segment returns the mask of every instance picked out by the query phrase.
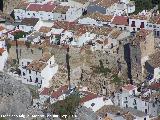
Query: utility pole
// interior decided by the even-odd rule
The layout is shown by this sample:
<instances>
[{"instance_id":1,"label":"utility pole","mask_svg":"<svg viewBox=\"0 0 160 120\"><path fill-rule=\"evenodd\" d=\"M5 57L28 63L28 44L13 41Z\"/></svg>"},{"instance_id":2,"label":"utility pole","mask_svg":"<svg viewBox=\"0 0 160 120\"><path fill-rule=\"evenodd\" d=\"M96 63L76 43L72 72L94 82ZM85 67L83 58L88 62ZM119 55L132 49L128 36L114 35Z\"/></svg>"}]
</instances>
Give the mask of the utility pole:
<instances>
[{"instance_id":1,"label":"utility pole","mask_svg":"<svg viewBox=\"0 0 160 120\"><path fill-rule=\"evenodd\" d=\"M69 45L67 48L66 61L68 74L68 80L69 90L71 86L69 85L71 85L70 82L70 71L69 58L70 60L69 51Z\"/></svg>"}]
</instances>

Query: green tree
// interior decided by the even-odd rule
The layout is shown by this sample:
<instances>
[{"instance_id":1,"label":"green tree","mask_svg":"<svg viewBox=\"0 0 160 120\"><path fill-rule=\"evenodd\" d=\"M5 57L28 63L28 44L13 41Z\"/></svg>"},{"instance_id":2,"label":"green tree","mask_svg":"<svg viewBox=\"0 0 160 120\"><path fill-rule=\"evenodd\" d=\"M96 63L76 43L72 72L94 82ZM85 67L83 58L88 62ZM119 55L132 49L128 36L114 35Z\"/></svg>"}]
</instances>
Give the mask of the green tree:
<instances>
[{"instance_id":1,"label":"green tree","mask_svg":"<svg viewBox=\"0 0 160 120\"><path fill-rule=\"evenodd\" d=\"M16 40L20 38L22 38L26 36L26 33L22 31L17 33L14 35L14 40Z\"/></svg>"},{"instance_id":2,"label":"green tree","mask_svg":"<svg viewBox=\"0 0 160 120\"><path fill-rule=\"evenodd\" d=\"M59 101L55 103L52 104L51 107L53 110L54 114L57 114L61 117L59 118L63 118L63 115L67 115L67 118L70 117L75 114L76 109L79 105L80 101L80 97L78 93L71 95L66 98L65 100Z\"/></svg>"},{"instance_id":3,"label":"green tree","mask_svg":"<svg viewBox=\"0 0 160 120\"><path fill-rule=\"evenodd\" d=\"M114 75L116 74L112 75L112 78L111 83L115 83L114 84L119 86L122 82L122 80L117 76L119 75Z\"/></svg>"}]
</instances>

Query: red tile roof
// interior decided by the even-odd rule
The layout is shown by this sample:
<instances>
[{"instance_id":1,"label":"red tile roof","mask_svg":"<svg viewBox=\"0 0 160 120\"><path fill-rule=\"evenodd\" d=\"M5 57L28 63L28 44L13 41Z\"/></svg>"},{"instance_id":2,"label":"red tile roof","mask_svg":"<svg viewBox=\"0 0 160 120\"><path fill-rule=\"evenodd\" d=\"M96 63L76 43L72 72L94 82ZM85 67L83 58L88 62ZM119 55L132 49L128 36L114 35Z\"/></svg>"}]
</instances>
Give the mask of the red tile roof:
<instances>
[{"instance_id":1,"label":"red tile roof","mask_svg":"<svg viewBox=\"0 0 160 120\"><path fill-rule=\"evenodd\" d=\"M128 91L133 90L135 87L136 89L136 86L129 84L122 87L122 88Z\"/></svg>"},{"instance_id":2,"label":"red tile roof","mask_svg":"<svg viewBox=\"0 0 160 120\"><path fill-rule=\"evenodd\" d=\"M46 88L43 88L41 92L38 94L43 95L50 95L49 92L50 89L45 87Z\"/></svg>"},{"instance_id":3,"label":"red tile roof","mask_svg":"<svg viewBox=\"0 0 160 120\"><path fill-rule=\"evenodd\" d=\"M124 16L115 16L112 22L112 24L120 25L124 25L128 26L129 25L128 21L128 17Z\"/></svg>"},{"instance_id":4,"label":"red tile roof","mask_svg":"<svg viewBox=\"0 0 160 120\"><path fill-rule=\"evenodd\" d=\"M98 97L98 95L87 91L82 91L83 94L84 92L84 96L81 98L80 103L82 104L88 101Z\"/></svg>"},{"instance_id":5,"label":"red tile roof","mask_svg":"<svg viewBox=\"0 0 160 120\"><path fill-rule=\"evenodd\" d=\"M153 89L160 89L160 83L154 83L150 85L150 88Z\"/></svg>"},{"instance_id":6,"label":"red tile roof","mask_svg":"<svg viewBox=\"0 0 160 120\"><path fill-rule=\"evenodd\" d=\"M5 50L3 49L5 48L0 48L0 55L2 55Z\"/></svg>"},{"instance_id":7,"label":"red tile roof","mask_svg":"<svg viewBox=\"0 0 160 120\"><path fill-rule=\"evenodd\" d=\"M9 34L14 35L15 35L20 32L24 32L20 30L12 30L14 31L10 31Z\"/></svg>"},{"instance_id":8,"label":"red tile roof","mask_svg":"<svg viewBox=\"0 0 160 120\"><path fill-rule=\"evenodd\" d=\"M57 98L63 94L68 91L68 85L64 85L66 86L62 86L57 90L51 93L51 97L54 98L59 99Z\"/></svg>"},{"instance_id":9,"label":"red tile roof","mask_svg":"<svg viewBox=\"0 0 160 120\"><path fill-rule=\"evenodd\" d=\"M52 12L56 7L56 5L54 3L50 2L49 2L45 4L38 4L34 3L29 5L27 8L28 11L38 11L36 12L41 11Z\"/></svg>"}]
</instances>

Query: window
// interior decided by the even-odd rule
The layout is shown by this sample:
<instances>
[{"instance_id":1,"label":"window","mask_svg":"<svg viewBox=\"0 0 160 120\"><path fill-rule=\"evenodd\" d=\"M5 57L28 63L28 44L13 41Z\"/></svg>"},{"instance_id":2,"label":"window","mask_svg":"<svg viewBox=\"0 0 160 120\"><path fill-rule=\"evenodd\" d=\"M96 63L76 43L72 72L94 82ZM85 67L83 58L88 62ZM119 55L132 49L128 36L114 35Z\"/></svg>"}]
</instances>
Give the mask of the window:
<instances>
[{"instance_id":1,"label":"window","mask_svg":"<svg viewBox=\"0 0 160 120\"><path fill-rule=\"evenodd\" d=\"M153 28L156 28L156 25L153 25Z\"/></svg>"},{"instance_id":2,"label":"window","mask_svg":"<svg viewBox=\"0 0 160 120\"><path fill-rule=\"evenodd\" d=\"M155 106L154 102L152 106L155 107Z\"/></svg>"},{"instance_id":3,"label":"window","mask_svg":"<svg viewBox=\"0 0 160 120\"><path fill-rule=\"evenodd\" d=\"M135 21L132 21L131 27L135 27Z\"/></svg>"},{"instance_id":4,"label":"window","mask_svg":"<svg viewBox=\"0 0 160 120\"><path fill-rule=\"evenodd\" d=\"M128 105L126 103L126 108L128 108Z\"/></svg>"},{"instance_id":5,"label":"window","mask_svg":"<svg viewBox=\"0 0 160 120\"><path fill-rule=\"evenodd\" d=\"M35 16L35 13L33 13L33 16Z\"/></svg>"},{"instance_id":6,"label":"window","mask_svg":"<svg viewBox=\"0 0 160 120\"><path fill-rule=\"evenodd\" d=\"M126 27L124 27L124 30L126 30Z\"/></svg>"},{"instance_id":7,"label":"window","mask_svg":"<svg viewBox=\"0 0 160 120\"><path fill-rule=\"evenodd\" d=\"M30 82L32 82L32 79L30 75Z\"/></svg>"},{"instance_id":8,"label":"window","mask_svg":"<svg viewBox=\"0 0 160 120\"><path fill-rule=\"evenodd\" d=\"M31 64L29 63L31 62L27 62L27 65Z\"/></svg>"},{"instance_id":9,"label":"window","mask_svg":"<svg viewBox=\"0 0 160 120\"><path fill-rule=\"evenodd\" d=\"M124 98L127 100L127 97Z\"/></svg>"},{"instance_id":10,"label":"window","mask_svg":"<svg viewBox=\"0 0 160 120\"><path fill-rule=\"evenodd\" d=\"M104 80L104 85L106 85L106 82Z\"/></svg>"},{"instance_id":11,"label":"window","mask_svg":"<svg viewBox=\"0 0 160 120\"><path fill-rule=\"evenodd\" d=\"M35 83L38 83L38 78L36 78Z\"/></svg>"},{"instance_id":12,"label":"window","mask_svg":"<svg viewBox=\"0 0 160 120\"><path fill-rule=\"evenodd\" d=\"M30 15L30 13L27 14Z\"/></svg>"},{"instance_id":13,"label":"window","mask_svg":"<svg viewBox=\"0 0 160 120\"><path fill-rule=\"evenodd\" d=\"M31 70L29 70L29 74L31 74Z\"/></svg>"},{"instance_id":14,"label":"window","mask_svg":"<svg viewBox=\"0 0 160 120\"><path fill-rule=\"evenodd\" d=\"M145 106L147 106L147 103L145 101Z\"/></svg>"},{"instance_id":15,"label":"window","mask_svg":"<svg viewBox=\"0 0 160 120\"><path fill-rule=\"evenodd\" d=\"M145 113L147 114L147 109L145 109Z\"/></svg>"},{"instance_id":16,"label":"window","mask_svg":"<svg viewBox=\"0 0 160 120\"><path fill-rule=\"evenodd\" d=\"M149 25L149 27L152 27L152 25Z\"/></svg>"},{"instance_id":17,"label":"window","mask_svg":"<svg viewBox=\"0 0 160 120\"><path fill-rule=\"evenodd\" d=\"M134 109L137 109L137 106L135 106Z\"/></svg>"},{"instance_id":18,"label":"window","mask_svg":"<svg viewBox=\"0 0 160 120\"><path fill-rule=\"evenodd\" d=\"M136 105L136 100L134 98L134 101L133 105Z\"/></svg>"},{"instance_id":19,"label":"window","mask_svg":"<svg viewBox=\"0 0 160 120\"><path fill-rule=\"evenodd\" d=\"M144 22L141 22L140 28L144 28Z\"/></svg>"},{"instance_id":20,"label":"window","mask_svg":"<svg viewBox=\"0 0 160 120\"><path fill-rule=\"evenodd\" d=\"M135 31L135 28L133 28L133 31Z\"/></svg>"},{"instance_id":21,"label":"window","mask_svg":"<svg viewBox=\"0 0 160 120\"><path fill-rule=\"evenodd\" d=\"M157 36L160 36L160 32L158 30L157 32Z\"/></svg>"},{"instance_id":22,"label":"window","mask_svg":"<svg viewBox=\"0 0 160 120\"><path fill-rule=\"evenodd\" d=\"M25 73L23 71L23 76L25 76Z\"/></svg>"},{"instance_id":23,"label":"window","mask_svg":"<svg viewBox=\"0 0 160 120\"><path fill-rule=\"evenodd\" d=\"M95 104L96 103L92 103L91 106L93 107Z\"/></svg>"}]
</instances>

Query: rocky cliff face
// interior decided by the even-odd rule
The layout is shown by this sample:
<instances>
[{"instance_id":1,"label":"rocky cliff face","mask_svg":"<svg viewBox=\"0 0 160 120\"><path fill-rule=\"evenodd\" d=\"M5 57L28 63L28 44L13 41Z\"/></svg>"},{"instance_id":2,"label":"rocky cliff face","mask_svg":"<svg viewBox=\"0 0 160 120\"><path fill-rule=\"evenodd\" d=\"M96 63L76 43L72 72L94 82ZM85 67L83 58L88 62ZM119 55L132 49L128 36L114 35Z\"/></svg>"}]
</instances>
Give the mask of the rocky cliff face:
<instances>
[{"instance_id":1,"label":"rocky cliff face","mask_svg":"<svg viewBox=\"0 0 160 120\"><path fill-rule=\"evenodd\" d=\"M3 12L8 14L12 14L11 13L14 9L19 3L19 2L23 0L3 0Z\"/></svg>"},{"instance_id":2,"label":"rocky cliff face","mask_svg":"<svg viewBox=\"0 0 160 120\"><path fill-rule=\"evenodd\" d=\"M30 105L31 101L31 95L29 89L24 85L10 76L6 74L2 73L0 73L0 115L7 115L5 114L14 115L18 115L25 114L27 110L27 109ZM12 117L11 120L20 120L23 118Z\"/></svg>"}]
</instances>

